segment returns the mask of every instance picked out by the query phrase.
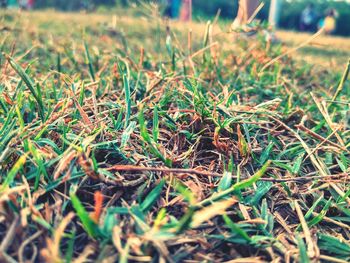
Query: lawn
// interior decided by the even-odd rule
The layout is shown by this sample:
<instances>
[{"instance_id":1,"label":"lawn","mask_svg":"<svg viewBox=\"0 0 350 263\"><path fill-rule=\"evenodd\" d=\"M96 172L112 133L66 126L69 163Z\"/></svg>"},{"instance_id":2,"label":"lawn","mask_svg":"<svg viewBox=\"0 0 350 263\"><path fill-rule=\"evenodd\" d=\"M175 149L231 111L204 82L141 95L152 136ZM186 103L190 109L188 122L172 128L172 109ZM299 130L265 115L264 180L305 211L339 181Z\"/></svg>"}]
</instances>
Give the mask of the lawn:
<instances>
[{"instance_id":1,"label":"lawn","mask_svg":"<svg viewBox=\"0 0 350 263\"><path fill-rule=\"evenodd\" d=\"M267 43L262 32L249 39L228 32L228 25L220 22L183 24L161 20L153 8L145 6L136 12L137 18L128 15L61 13L50 11L31 12L1 11L0 20L0 214L0 262L227 262L317 262L348 262L350 258L350 191L349 186L350 158L350 86L347 80L349 51L349 39L326 36L314 39L310 45L291 53L291 49L306 40L310 35L278 31L282 44Z\"/></svg>"},{"instance_id":2,"label":"lawn","mask_svg":"<svg viewBox=\"0 0 350 263\"><path fill-rule=\"evenodd\" d=\"M341 71L344 67L349 59L350 55L350 39L348 38L336 36L329 36L321 35L310 42L310 44L298 50L295 55L295 58L306 61L310 64L318 66L325 68L330 68L337 71ZM306 33L302 33L287 31L278 31L277 35L280 39L286 43L288 47L292 48L301 44L311 37L311 35Z\"/></svg>"}]
</instances>

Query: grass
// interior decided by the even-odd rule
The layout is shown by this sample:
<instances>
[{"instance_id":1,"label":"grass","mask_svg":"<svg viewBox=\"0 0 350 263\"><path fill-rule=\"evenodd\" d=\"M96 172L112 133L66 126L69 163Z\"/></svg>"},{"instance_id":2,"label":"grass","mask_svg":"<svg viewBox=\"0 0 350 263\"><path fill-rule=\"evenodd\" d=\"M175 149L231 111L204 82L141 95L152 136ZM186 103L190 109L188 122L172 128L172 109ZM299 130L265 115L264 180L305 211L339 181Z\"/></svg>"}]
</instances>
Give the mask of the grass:
<instances>
[{"instance_id":1,"label":"grass","mask_svg":"<svg viewBox=\"0 0 350 263\"><path fill-rule=\"evenodd\" d=\"M141 17L60 13L50 11L29 13L2 12L1 16L0 149L0 261L97 262L157 261L182 262L219 262L242 258L243 262L278 261L299 261L346 262L350 261L349 118L350 91L344 58L333 58L337 66L332 68L300 62L303 50L283 57L264 70L265 65L288 50L291 45L265 43L262 33L251 39L238 39L234 43L225 25L193 23L189 25L162 21L154 10L145 6ZM324 56L336 56L338 51Z\"/></svg>"},{"instance_id":2,"label":"grass","mask_svg":"<svg viewBox=\"0 0 350 263\"><path fill-rule=\"evenodd\" d=\"M307 46L298 50L294 56L294 58L299 60L303 60L313 65L324 67L328 67L334 69L338 71L342 71L350 56L350 46L349 39L344 37L334 36L330 36L322 35L314 40ZM279 31L277 34L279 38L283 40L287 46L292 47L297 45L305 41L305 39L309 37L309 34L303 33L294 32L286 31Z\"/></svg>"}]
</instances>

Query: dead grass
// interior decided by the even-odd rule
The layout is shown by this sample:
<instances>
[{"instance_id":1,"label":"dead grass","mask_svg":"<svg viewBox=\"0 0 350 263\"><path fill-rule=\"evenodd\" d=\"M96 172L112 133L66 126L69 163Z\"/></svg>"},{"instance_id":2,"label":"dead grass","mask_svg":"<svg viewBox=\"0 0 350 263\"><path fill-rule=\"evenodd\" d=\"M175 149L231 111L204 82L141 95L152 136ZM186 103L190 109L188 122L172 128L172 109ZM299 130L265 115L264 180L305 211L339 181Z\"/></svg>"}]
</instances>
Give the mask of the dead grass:
<instances>
[{"instance_id":1,"label":"dead grass","mask_svg":"<svg viewBox=\"0 0 350 263\"><path fill-rule=\"evenodd\" d=\"M349 128L349 85L345 75L340 83L341 72L334 72L335 68L315 67L295 61L295 54L283 57L264 70L265 65L288 50L290 46L266 44L261 34L251 40L239 39L232 44L232 36L216 25L180 25L163 21L144 6L142 18L48 12L20 13L1 13L1 23L0 100L0 262L89 262L146 262L151 261L174 262L223 262L231 260L250 262L280 261L293 262L323 261L328 262L348 262L350 253Z\"/></svg>"}]
</instances>

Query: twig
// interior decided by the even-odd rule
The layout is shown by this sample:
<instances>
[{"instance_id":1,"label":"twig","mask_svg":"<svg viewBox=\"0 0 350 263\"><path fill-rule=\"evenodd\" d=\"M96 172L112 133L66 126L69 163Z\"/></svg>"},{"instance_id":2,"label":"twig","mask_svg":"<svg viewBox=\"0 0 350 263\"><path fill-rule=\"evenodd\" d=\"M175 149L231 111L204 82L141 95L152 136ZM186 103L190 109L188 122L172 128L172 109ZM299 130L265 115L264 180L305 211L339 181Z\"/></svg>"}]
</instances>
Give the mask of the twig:
<instances>
[{"instance_id":1,"label":"twig","mask_svg":"<svg viewBox=\"0 0 350 263\"><path fill-rule=\"evenodd\" d=\"M260 71L261 74L266 68L267 68L275 62L284 57L290 54L307 45L311 42L317 37L323 33L324 29L323 27L322 29L321 29L309 38L307 40L296 47L291 49L284 53L278 56L267 63L266 63Z\"/></svg>"},{"instance_id":2,"label":"twig","mask_svg":"<svg viewBox=\"0 0 350 263\"><path fill-rule=\"evenodd\" d=\"M296 131L295 131L283 122L280 120L272 116L270 116L268 115L269 118L273 120L279 124L294 135L300 142L303 147L308 154L313 164L319 171L322 176L327 176L327 175L324 169L312 152L310 148L308 146Z\"/></svg>"},{"instance_id":3,"label":"twig","mask_svg":"<svg viewBox=\"0 0 350 263\"><path fill-rule=\"evenodd\" d=\"M346 195L343 191L338 185L334 183L330 183L331 187L343 198L345 196L347 196ZM348 197L345 198L345 200L348 204L349 206L350 204L350 198Z\"/></svg>"},{"instance_id":4,"label":"twig","mask_svg":"<svg viewBox=\"0 0 350 263\"><path fill-rule=\"evenodd\" d=\"M335 124L333 123L332 118L329 114L326 106L325 103L321 103L318 98L316 98L314 94L311 91L310 94L312 97L320 112L324 118L328 125L331 130L334 131ZM344 140L343 140L337 132L336 131L334 135L335 135L339 142L342 146L345 146Z\"/></svg>"},{"instance_id":5,"label":"twig","mask_svg":"<svg viewBox=\"0 0 350 263\"><path fill-rule=\"evenodd\" d=\"M22 243L19 248L18 253L19 262L25 262L24 257L24 251L25 247L36 239L41 235L42 235L43 231L41 230L39 231L33 235L32 235L24 241Z\"/></svg>"},{"instance_id":6,"label":"twig","mask_svg":"<svg viewBox=\"0 0 350 263\"><path fill-rule=\"evenodd\" d=\"M261 2L257 8L255 10L252 15L248 18L247 23L248 24L252 23L252 22L260 11L264 6L264 2Z\"/></svg>"},{"instance_id":7,"label":"twig","mask_svg":"<svg viewBox=\"0 0 350 263\"><path fill-rule=\"evenodd\" d=\"M323 219L323 221L334 224L340 227L350 230L350 226L341 222L339 222L333 219L326 216L324 216ZM315 217L320 215L319 213L313 212L312 211L312 215L315 216Z\"/></svg>"},{"instance_id":8,"label":"twig","mask_svg":"<svg viewBox=\"0 0 350 263\"><path fill-rule=\"evenodd\" d=\"M193 169L172 168L151 167L147 167L130 165L115 165L106 169L109 171L111 170L120 171L148 171L155 172L176 173L186 173L199 175L206 176L222 177L222 174L213 172L201 171Z\"/></svg>"},{"instance_id":9,"label":"twig","mask_svg":"<svg viewBox=\"0 0 350 263\"><path fill-rule=\"evenodd\" d=\"M346 68L343 75L338 87L332 99L332 103L333 102L335 101L342 90L344 86L346 80L347 80L350 70L350 60L349 60Z\"/></svg>"},{"instance_id":10,"label":"twig","mask_svg":"<svg viewBox=\"0 0 350 263\"><path fill-rule=\"evenodd\" d=\"M306 127L302 124L299 124L295 126L295 127L303 131L309 135L317 139L322 141L321 144L325 143L326 142L332 146L333 146L349 153L350 153L350 151L344 147L337 144L329 140L330 137L334 135L337 130L337 129L332 132L330 136L328 136L328 138L324 138L324 137L314 132Z\"/></svg>"},{"instance_id":11,"label":"twig","mask_svg":"<svg viewBox=\"0 0 350 263\"><path fill-rule=\"evenodd\" d=\"M8 248L11 244L14 238L15 238L16 232L19 222L19 217L16 215L14 220L13 220L11 225L7 231L6 235L3 239L0 245L0 253L2 253L6 252Z\"/></svg>"},{"instance_id":12,"label":"twig","mask_svg":"<svg viewBox=\"0 0 350 263\"><path fill-rule=\"evenodd\" d=\"M325 262L329 262L342 263L347 263L348 261L333 257L324 255L320 255L319 258L325 260Z\"/></svg>"},{"instance_id":13,"label":"twig","mask_svg":"<svg viewBox=\"0 0 350 263\"><path fill-rule=\"evenodd\" d=\"M129 165L115 165L111 167L105 169L111 171L122 171L139 172L143 172L147 171L151 172L174 173L189 174L193 174L202 176L215 177L221 177L224 175L219 173L214 172L202 171L194 169L171 168L153 167L148 167ZM261 178L260 181L265 181L278 183L283 182L303 182L315 180L330 180L345 177L350 177L350 173L342 173L334 175L318 176L291 178L276 179L274 178ZM237 179L237 176L232 176L233 179Z\"/></svg>"},{"instance_id":14,"label":"twig","mask_svg":"<svg viewBox=\"0 0 350 263\"><path fill-rule=\"evenodd\" d=\"M299 205L297 201L295 200L294 202L296 211L300 222L304 233L308 249L308 253L310 258L314 258L316 256L316 252L309 228L303 214Z\"/></svg>"},{"instance_id":15,"label":"twig","mask_svg":"<svg viewBox=\"0 0 350 263\"><path fill-rule=\"evenodd\" d=\"M192 59L202 53L209 49L210 49L218 45L220 43L216 42L213 42L215 43L212 43L209 45L199 50L191 55L190 58ZM187 58L188 57L184 58L187 59Z\"/></svg>"}]
</instances>

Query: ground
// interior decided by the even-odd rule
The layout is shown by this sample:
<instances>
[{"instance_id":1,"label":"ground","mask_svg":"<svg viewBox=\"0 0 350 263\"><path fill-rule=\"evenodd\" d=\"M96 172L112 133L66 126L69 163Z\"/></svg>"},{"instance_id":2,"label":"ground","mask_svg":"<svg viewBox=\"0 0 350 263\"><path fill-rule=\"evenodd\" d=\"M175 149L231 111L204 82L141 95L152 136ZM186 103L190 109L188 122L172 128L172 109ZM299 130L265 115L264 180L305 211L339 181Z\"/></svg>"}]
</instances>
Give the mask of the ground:
<instances>
[{"instance_id":1,"label":"ground","mask_svg":"<svg viewBox=\"0 0 350 263\"><path fill-rule=\"evenodd\" d=\"M298 49L295 58L306 61L311 64L326 68L331 68L341 72L348 61L350 56L350 39L345 37L321 35L313 40L310 44L305 47ZM286 31L278 31L277 36L283 41L291 48L299 45L305 42L307 39L312 37L312 35L305 33Z\"/></svg>"},{"instance_id":2,"label":"ground","mask_svg":"<svg viewBox=\"0 0 350 263\"><path fill-rule=\"evenodd\" d=\"M250 39L230 32L226 22L184 24L160 19L152 7L144 6L140 9L110 14L61 13L50 11L31 12L2 11L0 19L0 71L0 253L0 262L30 261L35 262L146 262L151 261L174 262L270 262L346 262L350 261L349 118L350 89L347 81L349 49L349 39L330 36L320 36L312 41L312 45L290 52L295 47L309 39L311 35L279 31L278 36L282 43L273 44L265 41L263 30Z\"/></svg>"}]
</instances>

